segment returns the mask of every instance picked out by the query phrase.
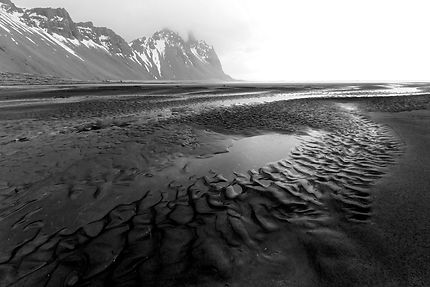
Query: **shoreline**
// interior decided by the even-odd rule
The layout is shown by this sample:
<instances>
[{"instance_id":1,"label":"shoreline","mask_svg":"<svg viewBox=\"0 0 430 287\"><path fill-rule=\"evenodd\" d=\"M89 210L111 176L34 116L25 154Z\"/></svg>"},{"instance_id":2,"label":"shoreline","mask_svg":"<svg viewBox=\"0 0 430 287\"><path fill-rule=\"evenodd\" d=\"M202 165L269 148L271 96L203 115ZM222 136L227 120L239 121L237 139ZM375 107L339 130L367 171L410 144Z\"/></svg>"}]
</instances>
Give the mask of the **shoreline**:
<instances>
[{"instance_id":1,"label":"shoreline","mask_svg":"<svg viewBox=\"0 0 430 287\"><path fill-rule=\"evenodd\" d=\"M4 234L8 247L0 256L0 272L7 275L7 282L19 281L18 285L46 282L46 274L62 282L73 279L93 283L105 280L124 280L132 286L138 278L149 284L162 281L167 286L182 282L188 286L236 286L247 284L258 286L284 284L295 286L392 286L410 286L428 282L428 274L422 273L415 264L428 264L428 259L417 250L426 251L424 247L414 248L414 243L426 245L426 236L412 237L411 230L429 231L428 225L410 219L427 219L425 188L426 171L430 165L425 147L429 135L428 120L430 96L389 98L366 98L302 99L253 105L208 108L154 121L143 121L135 118L85 125L52 135L48 133L26 140L6 143L3 147L2 173L12 180L1 183L2 199L0 230L4 232L13 226L14 234ZM226 170L208 172L202 178L172 164L178 160L225 153L229 140L267 134L269 132L307 137L295 145L288 157L244 174L238 174L232 179L222 175ZM387 240L397 251L375 252ZM46 124L49 132L56 120L46 119L40 122L33 120L35 126ZM7 120L9 132L17 132L17 122ZM392 234L405 240L404 246L388 239ZM395 217L391 214L405 204L409 208L400 210L404 216ZM396 227L399 218L411 227L406 233L401 225ZM405 188L413 189L408 202L404 202ZM410 211L417 201L421 203L418 210ZM24 120L21 129L31 129ZM403 262L409 267L400 273ZM407 255L412 250L418 254L412 256ZM69 218L60 213L65 209ZM13 212L9 206L12 202L15 207ZM313 134L308 129L320 132Z\"/></svg>"}]
</instances>

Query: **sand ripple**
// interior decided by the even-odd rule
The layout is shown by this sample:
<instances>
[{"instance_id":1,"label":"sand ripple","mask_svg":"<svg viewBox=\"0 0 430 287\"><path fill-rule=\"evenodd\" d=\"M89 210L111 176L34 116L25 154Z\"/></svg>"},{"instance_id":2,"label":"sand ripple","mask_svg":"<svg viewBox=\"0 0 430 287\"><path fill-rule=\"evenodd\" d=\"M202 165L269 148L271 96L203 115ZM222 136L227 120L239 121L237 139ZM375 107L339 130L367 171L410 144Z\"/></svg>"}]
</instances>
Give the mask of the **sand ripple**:
<instances>
[{"instance_id":1,"label":"sand ripple","mask_svg":"<svg viewBox=\"0 0 430 287\"><path fill-rule=\"evenodd\" d=\"M29 203L31 207L21 206L14 212L21 217L8 217L14 237L0 255L0 276L4 285L29 286L97 286L101 284L117 286L189 285L224 286L224 283L239 280L244 284L261 285L257 278L262 274L271 274L269 285L282 281L294 285L298 277L303 286L312 286L324 272L326 265L331 270L346 271L341 262L358 260L357 250L350 246L346 237L331 227L338 220L359 223L369 222L372 214L372 195L368 192L371 185L384 174L386 167L394 163L403 147L389 129L372 122L357 112L345 111L341 118L342 130L304 135L301 143L287 158L244 174L236 173L233 181L220 174L208 174L198 179L186 173L167 182L165 174L141 175L137 169L123 170L113 177L95 182L96 175L78 179L59 177L42 187L39 196L51 205L60 204L60 198L78 204L123 196L126 203L111 207L94 204L84 207L76 206L78 213L56 220L37 203ZM88 220L106 209L110 211L96 221ZM337 266L331 259L341 258ZM348 276L359 276L349 270Z\"/></svg>"}]
</instances>

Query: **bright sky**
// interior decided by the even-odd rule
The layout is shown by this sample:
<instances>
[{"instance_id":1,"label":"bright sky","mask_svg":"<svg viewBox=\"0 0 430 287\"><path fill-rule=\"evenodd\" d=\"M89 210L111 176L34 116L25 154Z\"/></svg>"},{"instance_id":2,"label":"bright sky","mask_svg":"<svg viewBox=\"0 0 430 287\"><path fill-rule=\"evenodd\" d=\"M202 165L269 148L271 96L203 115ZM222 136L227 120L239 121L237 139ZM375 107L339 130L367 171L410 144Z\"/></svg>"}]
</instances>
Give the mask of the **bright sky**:
<instances>
[{"instance_id":1,"label":"bright sky","mask_svg":"<svg viewBox=\"0 0 430 287\"><path fill-rule=\"evenodd\" d=\"M202 39L214 46L223 64L225 72L237 79L269 81L369 81L430 80L430 18L428 14L430 10L430 0L363 0L357 1L333 0L134 0L11 0L19 7L65 7L75 21L91 21L100 26L108 26L129 41L145 35L150 35L157 30L167 27L186 36L188 31L193 31L197 38Z\"/></svg>"}]
</instances>

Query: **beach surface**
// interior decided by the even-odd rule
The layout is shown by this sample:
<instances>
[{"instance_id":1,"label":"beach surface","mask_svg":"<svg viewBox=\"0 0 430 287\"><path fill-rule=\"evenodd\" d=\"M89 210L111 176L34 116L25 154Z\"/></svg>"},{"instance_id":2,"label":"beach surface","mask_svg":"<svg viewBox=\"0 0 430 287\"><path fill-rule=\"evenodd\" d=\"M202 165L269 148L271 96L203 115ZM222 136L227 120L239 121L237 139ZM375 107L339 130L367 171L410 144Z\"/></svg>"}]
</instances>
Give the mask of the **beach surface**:
<instances>
[{"instance_id":1,"label":"beach surface","mask_svg":"<svg viewBox=\"0 0 430 287\"><path fill-rule=\"evenodd\" d=\"M0 286L430 286L430 176L430 97L427 84L299 84L293 85L243 84L96 84L63 83L59 85L0 86Z\"/></svg>"}]
</instances>

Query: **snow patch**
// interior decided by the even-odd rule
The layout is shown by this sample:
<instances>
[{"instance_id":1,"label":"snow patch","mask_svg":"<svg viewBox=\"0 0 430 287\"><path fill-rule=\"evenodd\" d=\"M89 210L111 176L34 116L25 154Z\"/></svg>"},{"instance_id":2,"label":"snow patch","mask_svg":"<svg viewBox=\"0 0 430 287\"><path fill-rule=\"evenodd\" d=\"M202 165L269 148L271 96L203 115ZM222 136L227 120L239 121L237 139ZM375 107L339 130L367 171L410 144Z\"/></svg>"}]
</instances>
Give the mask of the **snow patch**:
<instances>
[{"instance_id":1,"label":"snow patch","mask_svg":"<svg viewBox=\"0 0 430 287\"><path fill-rule=\"evenodd\" d=\"M23 14L18 12L9 13L3 10L0 10L0 24L3 26L7 26L9 31L12 29L13 30L22 35L24 34L21 32L26 32L31 33L31 28L26 25L26 24L22 22L21 18Z\"/></svg>"},{"instance_id":2,"label":"snow patch","mask_svg":"<svg viewBox=\"0 0 430 287\"><path fill-rule=\"evenodd\" d=\"M87 27L77 26L78 29L80 33L86 35L86 36L91 35L93 35L93 32L91 28Z\"/></svg>"},{"instance_id":3,"label":"snow patch","mask_svg":"<svg viewBox=\"0 0 430 287\"><path fill-rule=\"evenodd\" d=\"M160 55L158 50L151 50L150 54L153 61L157 68L159 74L161 77L161 66Z\"/></svg>"},{"instance_id":4,"label":"snow patch","mask_svg":"<svg viewBox=\"0 0 430 287\"><path fill-rule=\"evenodd\" d=\"M109 41L110 39L110 37L106 35L101 35L99 38L99 40L100 42L105 41Z\"/></svg>"},{"instance_id":5,"label":"snow patch","mask_svg":"<svg viewBox=\"0 0 430 287\"><path fill-rule=\"evenodd\" d=\"M107 53L109 53L109 50L104 46L96 43L92 40L88 39L83 39L81 43L88 48L92 48L104 50Z\"/></svg>"},{"instance_id":6,"label":"snow patch","mask_svg":"<svg viewBox=\"0 0 430 287\"><path fill-rule=\"evenodd\" d=\"M63 43L66 42L66 43L68 42L66 38L60 35L53 33L54 34L50 35L55 43L60 46L65 50L82 61L84 61L84 59L83 59L78 55L69 47L65 44Z\"/></svg>"},{"instance_id":7,"label":"snow patch","mask_svg":"<svg viewBox=\"0 0 430 287\"><path fill-rule=\"evenodd\" d=\"M65 19L64 18L59 16L56 16L52 19L55 21L61 22Z\"/></svg>"},{"instance_id":8,"label":"snow patch","mask_svg":"<svg viewBox=\"0 0 430 287\"><path fill-rule=\"evenodd\" d=\"M68 41L69 42L74 45L76 46L80 46L81 44L81 42L77 39L67 39Z\"/></svg>"},{"instance_id":9,"label":"snow patch","mask_svg":"<svg viewBox=\"0 0 430 287\"><path fill-rule=\"evenodd\" d=\"M207 63L206 59L200 55L195 47L190 48L191 51L194 56L200 61L204 63Z\"/></svg>"},{"instance_id":10,"label":"snow patch","mask_svg":"<svg viewBox=\"0 0 430 287\"><path fill-rule=\"evenodd\" d=\"M48 18L46 16L38 14L34 12L28 15L30 18L37 18L41 19L45 21L48 21Z\"/></svg>"},{"instance_id":11,"label":"snow patch","mask_svg":"<svg viewBox=\"0 0 430 287\"><path fill-rule=\"evenodd\" d=\"M12 32L0 23L0 28L1 28L7 32L9 33Z\"/></svg>"},{"instance_id":12,"label":"snow patch","mask_svg":"<svg viewBox=\"0 0 430 287\"><path fill-rule=\"evenodd\" d=\"M32 39L26 36L26 39L33 43L33 44L37 45Z\"/></svg>"},{"instance_id":13,"label":"snow patch","mask_svg":"<svg viewBox=\"0 0 430 287\"><path fill-rule=\"evenodd\" d=\"M154 45L156 50L160 53L158 54L164 57L165 56L166 40L162 39L155 41Z\"/></svg>"},{"instance_id":14,"label":"snow patch","mask_svg":"<svg viewBox=\"0 0 430 287\"><path fill-rule=\"evenodd\" d=\"M146 72L150 72L149 69L149 67L152 67L152 65L150 61L148 59L145 53L143 53L141 54L135 51L133 51L133 56L131 56L131 59L140 65L144 67L148 71Z\"/></svg>"}]
</instances>

